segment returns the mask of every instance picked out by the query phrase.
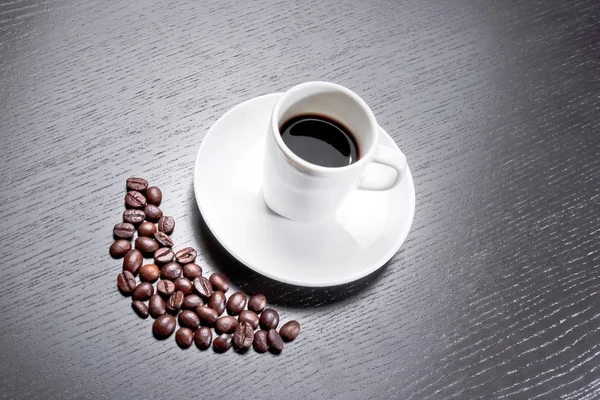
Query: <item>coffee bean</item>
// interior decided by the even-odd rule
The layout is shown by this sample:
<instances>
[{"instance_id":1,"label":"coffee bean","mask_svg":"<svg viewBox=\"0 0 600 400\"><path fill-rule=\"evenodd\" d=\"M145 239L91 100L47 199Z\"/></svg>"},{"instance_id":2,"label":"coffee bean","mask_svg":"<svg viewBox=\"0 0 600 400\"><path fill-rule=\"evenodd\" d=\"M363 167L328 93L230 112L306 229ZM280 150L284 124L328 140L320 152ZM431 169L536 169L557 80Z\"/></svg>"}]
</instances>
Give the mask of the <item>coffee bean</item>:
<instances>
[{"instance_id":1,"label":"coffee bean","mask_svg":"<svg viewBox=\"0 0 600 400\"><path fill-rule=\"evenodd\" d=\"M166 302L157 294L154 295L150 297L148 305L150 315L154 318L157 318L162 315L166 313Z\"/></svg>"},{"instance_id":2,"label":"coffee bean","mask_svg":"<svg viewBox=\"0 0 600 400\"><path fill-rule=\"evenodd\" d=\"M139 316L144 319L148 317L149 313L148 307L142 302L142 301L136 300L131 303L133 309L138 315Z\"/></svg>"},{"instance_id":3,"label":"coffee bean","mask_svg":"<svg viewBox=\"0 0 600 400\"><path fill-rule=\"evenodd\" d=\"M128 190L132 190L140 192L143 192L148 187L148 183L145 179L136 177L130 177L132 178L128 178L126 182L126 186Z\"/></svg>"},{"instance_id":4,"label":"coffee bean","mask_svg":"<svg viewBox=\"0 0 600 400\"><path fill-rule=\"evenodd\" d=\"M125 203L127 208L132 209L143 209L146 205L147 204L146 199L140 192L136 191L130 191L126 194L125 199Z\"/></svg>"},{"instance_id":5,"label":"coffee bean","mask_svg":"<svg viewBox=\"0 0 600 400\"><path fill-rule=\"evenodd\" d=\"M114 237L118 239L124 239L131 240L135 232L135 228L132 224L124 222L125 223L119 223L115 225L114 224L113 233Z\"/></svg>"},{"instance_id":6,"label":"coffee bean","mask_svg":"<svg viewBox=\"0 0 600 400\"><path fill-rule=\"evenodd\" d=\"M150 298L154 293L154 288L151 283L145 282L141 282L134 290L132 296L133 300L138 300L145 301L150 299Z\"/></svg>"},{"instance_id":7,"label":"coffee bean","mask_svg":"<svg viewBox=\"0 0 600 400\"><path fill-rule=\"evenodd\" d=\"M180 250L175 253L176 260L181 264L186 264L193 263L197 255L197 254L196 250L190 247L187 247Z\"/></svg>"},{"instance_id":8,"label":"coffee bean","mask_svg":"<svg viewBox=\"0 0 600 400\"><path fill-rule=\"evenodd\" d=\"M248 309L253 311L257 313L257 314L262 312L266 306L266 297L262 294L256 294L252 296L251 296L248 302Z\"/></svg>"},{"instance_id":9,"label":"coffee bean","mask_svg":"<svg viewBox=\"0 0 600 400\"><path fill-rule=\"evenodd\" d=\"M151 204L147 204L144 209L144 212L146 216L146 220L152 222L158 222L161 217L163 216L163 212L156 206Z\"/></svg>"},{"instance_id":10,"label":"coffee bean","mask_svg":"<svg viewBox=\"0 0 600 400\"><path fill-rule=\"evenodd\" d=\"M141 223L138 228L138 234L139 236L150 237L154 237L154 233L158 231L155 224L151 222L145 222Z\"/></svg>"},{"instance_id":11,"label":"coffee bean","mask_svg":"<svg viewBox=\"0 0 600 400\"><path fill-rule=\"evenodd\" d=\"M182 277L179 277L174 280L176 291L180 291L186 295L192 294L193 290L193 285L191 281L186 278Z\"/></svg>"},{"instance_id":12,"label":"coffee bean","mask_svg":"<svg viewBox=\"0 0 600 400\"><path fill-rule=\"evenodd\" d=\"M184 298L184 294L183 293L179 291L175 291L169 298L167 301L167 310L172 312L176 312L181 309L181 307L183 303Z\"/></svg>"},{"instance_id":13,"label":"coffee bean","mask_svg":"<svg viewBox=\"0 0 600 400\"><path fill-rule=\"evenodd\" d=\"M166 247L164 247L157 249L154 253L154 261L159 265L164 265L169 263L173 261L174 257L174 253L171 249Z\"/></svg>"},{"instance_id":14,"label":"coffee bean","mask_svg":"<svg viewBox=\"0 0 600 400\"><path fill-rule=\"evenodd\" d=\"M172 295L175 291L175 287L174 283L168 280L162 280L157 283L157 292L162 295L166 297L168 297Z\"/></svg>"},{"instance_id":15,"label":"coffee bean","mask_svg":"<svg viewBox=\"0 0 600 400\"><path fill-rule=\"evenodd\" d=\"M193 331L188 328L184 327L178 329L175 336L177 344L180 348L185 349L189 348L192 344L193 340Z\"/></svg>"},{"instance_id":16,"label":"coffee bean","mask_svg":"<svg viewBox=\"0 0 600 400\"><path fill-rule=\"evenodd\" d=\"M175 220L171 217L168 216L164 216L159 219L158 224L158 230L167 234L171 234L173 232L175 225Z\"/></svg>"},{"instance_id":17,"label":"coffee bean","mask_svg":"<svg viewBox=\"0 0 600 400\"><path fill-rule=\"evenodd\" d=\"M175 317L169 314L165 314L158 317L154 322L152 327L154 336L158 339L165 339L169 337L173 332L176 326L176 322Z\"/></svg>"},{"instance_id":18,"label":"coffee bean","mask_svg":"<svg viewBox=\"0 0 600 400\"><path fill-rule=\"evenodd\" d=\"M277 354L281 352L282 351L284 347L284 343L279 333L274 329L269 329L268 333L267 334L267 342L269 346L269 350L273 353Z\"/></svg>"},{"instance_id":19,"label":"coffee bean","mask_svg":"<svg viewBox=\"0 0 600 400\"><path fill-rule=\"evenodd\" d=\"M277 312L275 310L271 309L265 309L260 316L260 325L265 329L275 329L279 323L279 316Z\"/></svg>"},{"instance_id":20,"label":"coffee bean","mask_svg":"<svg viewBox=\"0 0 600 400\"><path fill-rule=\"evenodd\" d=\"M236 292L230 296L227 302L227 310L230 315L237 315L243 310L246 305L247 301L246 295L241 292Z\"/></svg>"},{"instance_id":21,"label":"coffee bean","mask_svg":"<svg viewBox=\"0 0 600 400\"><path fill-rule=\"evenodd\" d=\"M199 265L192 263L184 265L183 269L183 273L184 277L189 278L187 279L193 280L198 277L202 276L202 269Z\"/></svg>"},{"instance_id":22,"label":"coffee bean","mask_svg":"<svg viewBox=\"0 0 600 400\"><path fill-rule=\"evenodd\" d=\"M204 302L200 296L194 294L190 294L190 295L185 296L182 306L183 309L192 310L194 310L199 306L204 304Z\"/></svg>"},{"instance_id":23,"label":"coffee bean","mask_svg":"<svg viewBox=\"0 0 600 400\"><path fill-rule=\"evenodd\" d=\"M267 331L263 330L258 330L258 331L254 333L253 347L256 352L261 353L265 353L268 349L268 341L267 337L268 335Z\"/></svg>"},{"instance_id":24,"label":"coffee bean","mask_svg":"<svg viewBox=\"0 0 600 400\"><path fill-rule=\"evenodd\" d=\"M143 262L143 256L140 251L136 249L132 249L126 253L123 262L123 270L128 271L135 276L138 272Z\"/></svg>"},{"instance_id":25,"label":"coffee bean","mask_svg":"<svg viewBox=\"0 0 600 400\"><path fill-rule=\"evenodd\" d=\"M172 262L167 264L161 268L161 277L162 279L173 280L181 276L182 272L182 268L181 267L178 263Z\"/></svg>"},{"instance_id":26,"label":"coffee bean","mask_svg":"<svg viewBox=\"0 0 600 400\"><path fill-rule=\"evenodd\" d=\"M144 221L145 219L145 215L143 211L141 210L129 209L124 211L123 215L123 219L125 222L130 223L133 225L138 225Z\"/></svg>"},{"instance_id":27,"label":"coffee bean","mask_svg":"<svg viewBox=\"0 0 600 400\"><path fill-rule=\"evenodd\" d=\"M194 279L193 284L194 282L194 287L199 295L204 298L207 299L212 295L212 287L208 279L204 277L199 277Z\"/></svg>"},{"instance_id":28,"label":"coffee bean","mask_svg":"<svg viewBox=\"0 0 600 400\"><path fill-rule=\"evenodd\" d=\"M279 333L283 340L289 342L289 341L293 341L298 335L300 331L300 324L296 321L293 320L286 323L280 328Z\"/></svg>"},{"instance_id":29,"label":"coffee bean","mask_svg":"<svg viewBox=\"0 0 600 400\"><path fill-rule=\"evenodd\" d=\"M215 310L203 305L202 305L196 308L196 314L200 317L201 321L207 325L214 325L217 321L219 317L219 316Z\"/></svg>"},{"instance_id":30,"label":"coffee bean","mask_svg":"<svg viewBox=\"0 0 600 400\"><path fill-rule=\"evenodd\" d=\"M165 247L172 247L173 243L172 239L168 235L163 232L157 231L154 235L155 240L162 246Z\"/></svg>"},{"instance_id":31,"label":"coffee bean","mask_svg":"<svg viewBox=\"0 0 600 400\"><path fill-rule=\"evenodd\" d=\"M128 240L119 239L112 243L112 244L109 249L109 251L110 255L114 258L120 258L124 257L126 253L130 250L131 250L131 242Z\"/></svg>"},{"instance_id":32,"label":"coffee bean","mask_svg":"<svg viewBox=\"0 0 600 400\"><path fill-rule=\"evenodd\" d=\"M218 315L222 314L226 307L226 297L224 293L220 291L213 291L208 304L209 307L217 311Z\"/></svg>"},{"instance_id":33,"label":"coffee bean","mask_svg":"<svg viewBox=\"0 0 600 400\"><path fill-rule=\"evenodd\" d=\"M239 315L238 317L238 321L241 322L245 322L252 326L253 330L257 328L259 324L259 318L257 314L253 311L249 310L242 310Z\"/></svg>"},{"instance_id":34,"label":"coffee bean","mask_svg":"<svg viewBox=\"0 0 600 400\"><path fill-rule=\"evenodd\" d=\"M233 333L235 330L239 322L234 317L230 316L224 316L217 319L215 326L215 330L219 333Z\"/></svg>"},{"instance_id":35,"label":"coffee bean","mask_svg":"<svg viewBox=\"0 0 600 400\"><path fill-rule=\"evenodd\" d=\"M194 336L194 341L197 347L201 350L205 350L209 348L211 344L212 340L212 332L210 328L206 327L201 327L195 331Z\"/></svg>"},{"instance_id":36,"label":"coffee bean","mask_svg":"<svg viewBox=\"0 0 600 400\"><path fill-rule=\"evenodd\" d=\"M130 295L136 287L136 281L134 276L128 271L124 271L117 276L117 285L122 294L126 295Z\"/></svg>"},{"instance_id":37,"label":"coffee bean","mask_svg":"<svg viewBox=\"0 0 600 400\"><path fill-rule=\"evenodd\" d=\"M237 326L234 333L233 338L233 344L238 351L244 351L248 350L251 346L253 342L254 338L254 331L250 324L244 322L240 322Z\"/></svg>"},{"instance_id":38,"label":"coffee bean","mask_svg":"<svg viewBox=\"0 0 600 400\"><path fill-rule=\"evenodd\" d=\"M156 265L152 264L146 264L141 267L139 271L140 280L143 281L149 282L153 282L157 280L160 272L158 267Z\"/></svg>"},{"instance_id":39,"label":"coffee bean","mask_svg":"<svg viewBox=\"0 0 600 400\"><path fill-rule=\"evenodd\" d=\"M147 188L145 193L146 197L148 203L154 205L159 206L162 200L162 193L158 187L154 186Z\"/></svg>"},{"instance_id":40,"label":"coffee bean","mask_svg":"<svg viewBox=\"0 0 600 400\"><path fill-rule=\"evenodd\" d=\"M225 334L223 334L219 336L213 341L213 350L218 353L223 353L227 351L231 348L232 344L232 339L231 335Z\"/></svg>"},{"instance_id":41,"label":"coffee bean","mask_svg":"<svg viewBox=\"0 0 600 400\"><path fill-rule=\"evenodd\" d=\"M209 280L214 290L216 290L220 291L224 293L228 291L229 287L229 282L227 278L223 275L219 273L214 273L210 276Z\"/></svg>"},{"instance_id":42,"label":"coffee bean","mask_svg":"<svg viewBox=\"0 0 600 400\"><path fill-rule=\"evenodd\" d=\"M185 327L195 330L200 326L200 320L197 314L193 311L188 310L184 310L179 313L178 317L179 325Z\"/></svg>"},{"instance_id":43,"label":"coffee bean","mask_svg":"<svg viewBox=\"0 0 600 400\"><path fill-rule=\"evenodd\" d=\"M135 248L141 251L145 255L152 255L159 247L158 243L153 239L149 237L138 236L135 241Z\"/></svg>"}]
</instances>

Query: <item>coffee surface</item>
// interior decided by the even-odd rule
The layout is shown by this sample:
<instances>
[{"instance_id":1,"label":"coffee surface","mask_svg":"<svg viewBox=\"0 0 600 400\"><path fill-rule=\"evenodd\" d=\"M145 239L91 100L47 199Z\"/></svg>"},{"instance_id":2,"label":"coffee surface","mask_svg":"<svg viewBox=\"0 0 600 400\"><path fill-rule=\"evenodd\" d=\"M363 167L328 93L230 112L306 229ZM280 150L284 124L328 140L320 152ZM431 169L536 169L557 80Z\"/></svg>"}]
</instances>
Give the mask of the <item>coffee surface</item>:
<instances>
[{"instance_id":1,"label":"coffee surface","mask_svg":"<svg viewBox=\"0 0 600 400\"><path fill-rule=\"evenodd\" d=\"M306 161L323 167L341 167L349 165L357 161L359 154L358 147L350 131L341 124L331 119L316 115L302 115L291 118L280 127L281 136L284 142L292 152Z\"/></svg>"}]
</instances>

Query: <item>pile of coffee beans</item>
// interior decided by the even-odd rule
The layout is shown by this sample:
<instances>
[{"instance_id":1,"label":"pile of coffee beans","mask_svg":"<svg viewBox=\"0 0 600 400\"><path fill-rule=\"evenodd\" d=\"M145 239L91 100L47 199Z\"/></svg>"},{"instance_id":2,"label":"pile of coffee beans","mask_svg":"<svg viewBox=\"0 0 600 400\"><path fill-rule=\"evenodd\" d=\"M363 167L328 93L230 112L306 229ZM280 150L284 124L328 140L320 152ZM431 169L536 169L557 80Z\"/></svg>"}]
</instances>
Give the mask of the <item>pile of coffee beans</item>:
<instances>
[{"instance_id":1,"label":"pile of coffee beans","mask_svg":"<svg viewBox=\"0 0 600 400\"><path fill-rule=\"evenodd\" d=\"M131 307L140 318L151 317L155 319L151 330L157 339L168 339L175 331L175 341L180 348L189 348L194 342L198 349L205 350L212 346L215 352L224 353L232 347L239 352L245 352L252 346L256 352L263 353L269 351L275 354L281 353L285 342L293 341L300 333L300 324L296 321L290 321L279 327L279 314L267 306L267 298L262 294L254 294L248 298L245 293L238 291L226 297L230 287L228 279L220 273L213 273L208 278L204 276L202 267L196 263L197 251L190 247L174 250L174 243L171 236L175 228L175 219L165 215L159 207L162 200L162 191L156 186L149 187L145 178L127 178L123 221L114 226L113 233L115 240L108 251L113 258L123 258L123 271L117 276L117 287L122 294L132 298ZM153 260L145 264L144 258Z\"/></svg>"}]
</instances>

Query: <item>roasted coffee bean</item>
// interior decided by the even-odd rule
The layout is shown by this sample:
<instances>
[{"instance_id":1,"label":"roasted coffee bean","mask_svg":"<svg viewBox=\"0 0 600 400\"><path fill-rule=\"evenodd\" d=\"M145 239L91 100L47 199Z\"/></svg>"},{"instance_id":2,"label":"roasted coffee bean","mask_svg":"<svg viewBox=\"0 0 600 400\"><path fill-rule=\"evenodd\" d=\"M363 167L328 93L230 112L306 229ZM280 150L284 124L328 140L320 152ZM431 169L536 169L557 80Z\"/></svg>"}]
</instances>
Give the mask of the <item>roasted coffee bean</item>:
<instances>
[{"instance_id":1,"label":"roasted coffee bean","mask_svg":"<svg viewBox=\"0 0 600 400\"><path fill-rule=\"evenodd\" d=\"M200 296L194 294L190 294L190 295L185 296L184 301L182 305L182 309L193 310L194 310L199 306L204 304L204 302Z\"/></svg>"},{"instance_id":2,"label":"roasted coffee bean","mask_svg":"<svg viewBox=\"0 0 600 400\"><path fill-rule=\"evenodd\" d=\"M200 306L196 308L196 313L200 318L203 323L207 325L214 325L217 321L219 317L219 316L215 310L203 305Z\"/></svg>"},{"instance_id":3,"label":"roasted coffee bean","mask_svg":"<svg viewBox=\"0 0 600 400\"><path fill-rule=\"evenodd\" d=\"M257 313L258 314L262 312L266 306L266 297L262 294L256 294L252 296L251 296L248 302L248 309L253 311Z\"/></svg>"},{"instance_id":4,"label":"roasted coffee bean","mask_svg":"<svg viewBox=\"0 0 600 400\"><path fill-rule=\"evenodd\" d=\"M175 225L175 220L171 217L167 216L163 216L159 219L158 224L158 230L167 234L171 234L173 232Z\"/></svg>"},{"instance_id":5,"label":"roasted coffee bean","mask_svg":"<svg viewBox=\"0 0 600 400\"><path fill-rule=\"evenodd\" d=\"M124 211L123 216L123 220L128 223L130 223L133 225L138 225L144 221L145 219L145 215L143 211L142 210L130 209L129 209Z\"/></svg>"},{"instance_id":6,"label":"roasted coffee bean","mask_svg":"<svg viewBox=\"0 0 600 400\"><path fill-rule=\"evenodd\" d=\"M300 331L300 325L297 321L293 320L286 323L280 328L279 333L283 340L289 342L289 341L293 341L298 335Z\"/></svg>"},{"instance_id":7,"label":"roasted coffee bean","mask_svg":"<svg viewBox=\"0 0 600 400\"><path fill-rule=\"evenodd\" d=\"M128 190L132 190L140 192L143 192L148 187L148 183L145 179L137 177L130 177L132 178L128 178L126 182L126 186Z\"/></svg>"},{"instance_id":8,"label":"roasted coffee bean","mask_svg":"<svg viewBox=\"0 0 600 400\"><path fill-rule=\"evenodd\" d=\"M141 251L145 255L152 255L159 247L158 243L153 239L149 237L138 236L135 241L135 248Z\"/></svg>"},{"instance_id":9,"label":"roasted coffee bean","mask_svg":"<svg viewBox=\"0 0 600 400\"><path fill-rule=\"evenodd\" d=\"M181 264L186 264L193 263L197 255L197 254L196 250L190 247L187 247L180 250L175 253L176 260Z\"/></svg>"},{"instance_id":10,"label":"roasted coffee bean","mask_svg":"<svg viewBox=\"0 0 600 400\"><path fill-rule=\"evenodd\" d=\"M141 223L138 228L138 234L139 236L150 237L154 237L154 233L158 231L155 224L151 222L145 222Z\"/></svg>"},{"instance_id":11,"label":"roasted coffee bean","mask_svg":"<svg viewBox=\"0 0 600 400\"><path fill-rule=\"evenodd\" d=\"M249 310L242 310L239 315L238 317L238 321L241 322L245 322L252 326L253 330L257 328L259 324L259 318L257 314L253 311Z\"/></svg>"},{"instance_id":12,"label":"roasted coffee bean","mask_svg":"<svg viewBox=\"0 0 600 400\"><path fill-rule=\"evenodd\" d=\"M177 291L181 291L184 295L188 295L192 293L193 289L193 285L191 281L190 282L187 278L181 277L174 279L174 282L176 290Z\"/></svg>"},{"instance_id":13,"label":"roasted coffee bean","mask_svg":"<svg viewBox=\"0 0 600 400\"><path fill-rule=\"evenodd\" d=\"M156 206L151 204L147 204L144 209L144 212L146 216L146 220L152 222L158 222L161 217L163 216L163 212Z\"/></svg>"},{"instance_id":14,"label":"roasted coffee bean","mask_svg":"<svg viewBox=\"0 0 600 400\"><path fill-rule=\"evenodd\" d=\"M169 263L173 261L174 257L174 254L170 248L163 247L158 249L154 252L154 260L156 264L160 265L164 265Z\"/></svg>"},{"instance_id":15,"label":"roasted coffee bean","mask_svg":"<svg viewBox=\"0 0 600 400\"><path fill-rule=\"evenodd\" d=\"M114 237L118 239L124 239L131 240L135 232L135 228L132 224L124 222L123 223L119 223L115 225L114 224L113 233Z\"/></svg>"},{"instance_id":16,"label":"roasted coffee bean","mask_svg":"<svg viewBox=\"0 0 600 400\"><path fill-rule=\"evenodd\" d=\"M226 297L224 293L220 291L213 291L213 292L208 303L208 306L213 309L217 311L218 315L222 314L226 307Z\"/></svg>"},{"instance_id":17,"label":"roasted coffee bean","mask_svg":"<svg viewBox=\"0 0 600 400\"><path fill-rule=\"evenodd\" d=\"M155 319L162 315L166 313L166 303L160 295L156 294L149 299L148 307L150 315Z\"/></svg>"},{"instance_id":18,"label":"roasted coffee bean","mask_svg":"<svg viewBox=\"0 0 600 400\"><path fill-rule=\"evenodd\" d=\"M172 295L175 291L175 287L174 283L168 280L162 280L157 283L157 292L162 295L166 297L168 297Z\"/></svg>"},{"instance_id":19,"label":"roasted coffee bean","mask_svg":"<svg viewBox=\"0 0 600 400\"><path fill-rule=\"evenodd\" d=\"M159 206L162 200L162 193L158 187L154 186L147 188L145 193L146 197L148 203L157 206Z\"/></svg>"},{"instance_id":20,"label":"roasted coffee bean","mask_svg":"<svg viewBox=\"0 0 600 400\"><path fill-rule=\"evenodd\" d=\"M253 347L256 352L261 353L265 353L268 349L268 342L267 338L268 334L267 331L263 330L258 330L258 331L254 333Z\"/></svg>"},{"instance_id":21,"label":"roasted coffee bean","mask_svg":"<svg viewBox=\"0 0 600 400\"><path fill-rule=\"evenodd\" d=\"M266 309L261 313L260 318L260 324L263 329L275 329L279 323L279 316L277 312L275 310L271 309Z\"/></svg>"},{"instance_id":22,"label":"roasted coffee bean","mask_svg":"<svg viewBox=\"0 0 600 400\"><path fill-rule=\"evenodd\" d=\"M153 282L157 280L159 276L160 272L159 268L156 265L152 264L146 264L141 267L139 271L140 280L143 281L149 282Z\"/></svg>"},{"instance_id":23,"label":"roasted coffee bean","mask_svg":"<svg viewBox=\"0 0 600 400\"><path fill-rule=\"evenodd\" d=\"M126 194L125 199L125 203L127 208L132 209L143 209L146 205L147 204L146 199L140 192L136 191L130 191Z\"/></svg>"},{"instance_id":24,"label":"roasted coffee bean","mask_svg":"<svg viewBox=\"0 0 600 400\"><path fill-rule=\"evenodd\" d=\"M126 253L123 262L123 270L128 271L135 276L137 275L141 266L143 262L143 256L139 250L133 249Z\"/></svg>"},{"instance_id":25,"label":"roasted coffee bean","mask_svg":"<svg viewBox=\"0 0 600 400\"><path fill-rule=\"evenodd\" d=\"M199 265L192 263L184 265L183 270L183 276L193 281L196 278L201 276L202 274L202 269Z\"/></svg>"},{"instance_id":26,"label":"roasted coffee bean","mask_svg":"<svg viewBox=\"0 0 600 400\"><path fill-rule=\"evenodd\" d=\"M243 310L246 305L247 301L246 295L242 292L236 292L230 296L227 302L227 310L230 315L237 315Z\"/></svg>"},{"instance_id":27,"label":"roasted coffee bean","mask_svg":"<svg viewBox=\"0 0 600 400\"><path fill-rule=\"evenodd\" d=\"M183 303L184 298L184 294L183 293L179 291L175 291L169 298L167 301L167 310L172 312L176 312L181 309L181 307Z\"/></svg>"},{"instance_id":28,"label":"roasted coffee bean","mask_svg":"<svg viewBox=\"0 0 600 400\"><path fill-rule=\"evenodd\" d=\"M150 298L154 293L154 288L151 283L145 282L141 282L134 290L132 296L133 300L138 300L145 301L150 299Z\"/></svg>"},{"instance_id":29,"label":"roasted coffee bean","mask_svg":"<svg viewBox=\"0 0 600 400\"><path fill-rule=\"evenodd\" d=\"M239 322L234 317L230 316L225 316L218 318L218 319L215 325L215 330L219 333L233 333L235 330Z\"/></svg>"},{"instance_id":30,"label":"roasted coffee bean","mask_svg":"<svg viewBox=\"0 0 600 400\"><path fill-rule=\"evenodd\" d=\"M179 313L178 317L179 325L185 327L195 330L200 326L200 320L197 314L193 311L188 310L184 310Z\"/></svg>"},{"instance_id":31,"label":"roasted coffee bean","mask_svg":"<svg viewBox=\"0 0 600 400\"><path fill-rule=\"evenodd\" d=\"M169 314L165 314L158 317L154 322L152 327L154 336L158 339L165 339L169 337L173 332L176 326L176 322L175 317Z\"/></svg>"},{"instance_id":32,"label":"roasted coffee bean","mask_svg":"<svg viewBox=\"0 0 600 400\"><path fill-rule=\"evenodd\" d=\"M175 336L177 345L181 348L183 349L187 349L188 348L192 345L193 341L193 331L188 328L184 327L178 329Z\"/></svg>"},{"instance_id":33,"label":"roasted coffee bean","mask_svg":"<svg viewBox=\"0 0 600 400\"><path fill-rule=\"evenodd\" d=\"M237 326L234 333L233 338L233 344L238 351L244 351L248 350L251 346L253 342L254 336L254 331L250 324L244 322L240 322Z\"/></svg>"},{"instance_id":34,"label":"roasted coffee bean","mask_svg":"<svg viewBox=\"0 0 600 400\"><path fill-rule=\"evenodd\" d=\"M200 296L206 299L210 298L212 294L212 287L208 279L204 277L199 277L194 279L193 283L195 289Z\"/></svg>"},{"instance_id":35,"label":"roasted coffee bean","mask_svg":"<svg viewBox=\"0 0 600 400\"><path fill-rule=\"evenodd\" d=\"M171 247L173 246L173 242L169 235L168 235L163 232L157 231L154 235L155 240L162 246L165 247Z\"/></svg>"},{"instance_id":36,"label":"roasted coffee bean","mask_svg":"<svg viewBox=\"0 0 600 400\"><path fill-rule=\"evenodd\" d=\"M219 336L213 341L213 348L215 352L219 353L223 353L227 351L231 348L232 344L232 339L231 335L227 334L223 334Z\"/></svg>"},{"instance_id":37,"label":"roasted coffee bean","mask_svg":"<svg viewBox=\"0 0 600 400\"><path fill-rule=\"evenodd\" d=\"M284 343L279 333L274 329L269 329L268 333L267 334L267 342L269 346L269 350L273 353L277 354L281 352L282 351L284 347Z\"/></svg>"},{"instance_id":38,"label":"roasted coffee bean","mask_svg":"<svg viewBox=\"0 0 600 400\"><path fill-rule=\"evenodd\" d=\"M194 336L194 341L197 347L201 350L205 350L209 348L211 344L212 340L212 330L207 327L201 327L195 331Z\"/></svg>"},{"instance_id":39,"label":"roasted coffee bean","mask_svg":"<svg viewBox=\"0 0 600 400\"><path fill-rule=\"evenodd\" d=\"M229 282L227 278L223 275L219 273L214 273L210 276L209 280L214 290L216 290L220 291L224 293L228 291L229 289Z\"/></svg>"},{"instance_id":40,"label":"roasted coffee bean","mask_svg":"<svg viewBox=\"0 0 600 400\"><path fill-rule=\"evenodd\" d=\"M161 277L162 279L173 280L181 276L182 272L182 268L181 267L178 263L172 262L167 264L161 268Z\"/></svg>"},{"instance_id":41,"label":"roasted coffee bean","mask_svg":"<svg viewBox=\"0 0 600 400\"><path fill-rule=\"evenodd\" d=\"M109 249L109 251L110 255L114 258L120 258L124 257L126 253L130 250L131 250L131 242L128 240L119 239L112 243L112 244Z\"/></svg>"},{"instance_id":42,"label":"roasted coffee bean","mask_svg":"<svg viewBox=\"0 0 600 400\"><path fill-rule=\"evenodd\" d=\"M138 315L139 316L144 319L148 317L149 313L148 307L142 302L142 301L136 300L131 303L133 309Z\"/></svg>"},{"instance_id":43,"label":"roasted coffee bean","mask_svg":"<svg viewBox=\"0 0 600 400\"><path fill-rule=\"evenodd\" d=\"M136 281L134 276L128 271L124 271L117 276L117 285L122 294L126 295L130 295L134 290L136 286Z\"/></svg>"}]
</instances>

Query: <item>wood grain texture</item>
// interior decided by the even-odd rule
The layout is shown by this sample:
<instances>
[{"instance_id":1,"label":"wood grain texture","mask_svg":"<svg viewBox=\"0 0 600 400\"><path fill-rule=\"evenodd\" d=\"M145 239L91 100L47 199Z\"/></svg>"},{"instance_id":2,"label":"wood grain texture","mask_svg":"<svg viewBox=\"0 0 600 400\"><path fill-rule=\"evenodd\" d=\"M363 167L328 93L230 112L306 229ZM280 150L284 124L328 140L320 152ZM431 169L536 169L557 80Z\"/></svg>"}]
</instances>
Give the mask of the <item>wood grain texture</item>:
<instances>
[{"instance_id":1,"label":"wood grain texture","mask_svg":"<svg viewBox=\"0 0 600 400\"><path fill-rule=\"evenodd\" d=\"M0 397L8 399L226 398L403 399L594 399L600 396L600 4L595 0L458 0L438 1L348 0L166 1L13 0L0 2L0 261L4 279L0 305ZM416 183L417 209L412 231L399 253L382 270L356 283L336 288L308 290L272 282L235 263L214 241L203 225L191 191L194 154L208 128L223 112L243 100L314 79L334 81L354 89L370 104L378 119L407 155ZM112 226L120 221L125 178L140 175L164 189L163 211L176 218L175 243L200 248L200 263L208 270L229 274L238 288L265 291L283 318L302 322L302 334L281 356L182 351L172 341L158 342L151 335L151 320L140 320L114 286L121 264L108 256Z\"/></svg>"}]
</instances>

